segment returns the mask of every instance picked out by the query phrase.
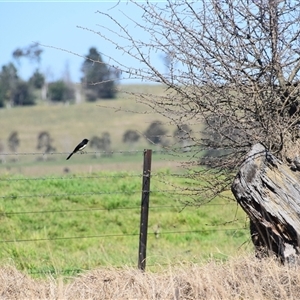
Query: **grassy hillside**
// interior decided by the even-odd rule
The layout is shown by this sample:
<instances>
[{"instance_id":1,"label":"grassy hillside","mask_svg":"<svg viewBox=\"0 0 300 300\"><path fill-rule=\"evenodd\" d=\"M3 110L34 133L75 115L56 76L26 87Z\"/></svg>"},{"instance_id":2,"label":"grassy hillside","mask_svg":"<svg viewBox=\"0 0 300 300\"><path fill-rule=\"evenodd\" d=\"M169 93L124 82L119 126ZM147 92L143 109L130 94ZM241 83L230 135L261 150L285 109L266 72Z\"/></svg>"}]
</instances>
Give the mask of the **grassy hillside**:
<instances>
[{"instance_id":1,"label":"grassy hillside","mask_svg":"<svg viewBox=\"0 0 300 300\"><path fill-rule=\"evenodd\" d=\"M167 120L160 116L154 113L143 114L149 112L149 108L138 103L130 96L120 93L116 100L105 100L90 103L86 102L68 105L60 104L48 104L44 103L31 107L17 107L9 109L0 109L0 141L5 144L5 152L8 151L7 144L7 138L12 131L18 131L21 142L18 152L29 152L36 151L37 139L38 133L42 131L48 131L54 140L53 144L57 149L57 151L67 152L85 137L90 138L95 135L100 136L103 132L107 131L111 134L112 146L113 149L119 149L124 148L122 141L123 134L128 129L136 130L143 132L149 125L152 121L159 120L166 122ZM137 87L133 86L124 88L130 90L143 89L143 87ZM160 92L162 88L152 87L153 91ZM140 148L148 144L145 140L141 142ZM150 87L143 86L146 92Z\"/></svg>"},{"instance_id":2,"label":"grassy hillside","mask_svg":"<svg viewBox=\"0 0 300 300\"><path fill-rule=\"evenodd\" d=\"M169 120L152 111L148 107L138 103L133 96L120 92L116 100L99 101L91 103L83 102L84 103L66 105L62 104L52 104L41 102L37 105L32 107L17 107L9 109L0 109L0 142L3 147L2 152L9 152L8 143L8 138L11 132L17 131L21 143L16 152L39 152L43 150L37 150L37 138L39 133L43 131L49 132L53 140L53 145L57 153L45 162L42 155L18 155L0 156L4 164L0 164L0 173L22 173L28 175L62 174L65 169L75 172L87 172L103 170L136 170L141 168L142 154L126 156L118 152L129 150L141 150L145 148L157 149L149 143L142 134L153 121L160 120L168 131L167 135L171 143L174 143L173 134L175 126L168 125ZM119 153L109 158L93 159L91 154L86 161L86 156L77 156L69 161L64 161L67 155L84 137L89 139L95 136L101 137L103 132L109 132L111 139L111 149ZM158 86L125 86L120 88L126 92L142 91L154 94L163 94L163 88ZM123 135L127 129L137 130L141 137L139 142L133 145L123 144ZM172 167L174 159L164 161L160 159L160 166ZM96 151L89 146L85 149L88 152ZM156 159L153 163L159 163Z\"/></svg>"}]
</instances>

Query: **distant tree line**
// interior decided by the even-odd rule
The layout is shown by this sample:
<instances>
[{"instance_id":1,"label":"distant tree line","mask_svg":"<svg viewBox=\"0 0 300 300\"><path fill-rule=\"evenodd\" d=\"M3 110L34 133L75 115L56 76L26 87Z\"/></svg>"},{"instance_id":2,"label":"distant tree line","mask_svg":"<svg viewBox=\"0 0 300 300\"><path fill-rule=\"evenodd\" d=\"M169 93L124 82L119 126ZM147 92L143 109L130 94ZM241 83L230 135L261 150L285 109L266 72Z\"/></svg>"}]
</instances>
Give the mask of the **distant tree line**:
<instances>
[{"instance_id":1,"label":"distant tree line","mask_svg":"<svg viewBox=\"0 0 300 300\"><path fill-rule=\"evenodd\" d=\"M45 95L47 100L53 102L70 102L74 101L75 95L75 87L74 83L70 82L70 78L64 78L54 81L47 81L46 75L41 72L40 67L41 58L43 51L38 44L32 44L27 47L15 49L12 54L14 62L10 62L1 67L0 76L0 107L9 107L31 105L35 105L37 97L36 90L46 90ZM116 69L109 66L104 62L101 55L93 46L85 57L81 70L83 74L81 81L84 94L87 101L95 101L98 99L112 99L116 97L116 86L119 76L119 74ZM18 73L18 67L20 67L20 61L25 58L38 66L28 81L22 79Z\"/></svg>"}]
</instances>

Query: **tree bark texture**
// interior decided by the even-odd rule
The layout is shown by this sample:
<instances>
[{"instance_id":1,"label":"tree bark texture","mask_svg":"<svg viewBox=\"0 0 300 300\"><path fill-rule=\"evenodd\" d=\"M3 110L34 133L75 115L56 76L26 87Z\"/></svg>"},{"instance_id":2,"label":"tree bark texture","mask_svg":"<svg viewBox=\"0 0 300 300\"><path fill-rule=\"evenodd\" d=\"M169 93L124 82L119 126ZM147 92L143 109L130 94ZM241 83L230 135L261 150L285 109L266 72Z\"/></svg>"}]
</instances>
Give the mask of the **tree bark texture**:
<instances>
[{"instance_id":1,"label":"tree bark texture","mask_svg":"<svg viewBox=\"0 0 300 300\"><path fill-rule=\"evenodd\" d=\"M250 218L250 228L252 240L256 249L257 256L274 254L280 258L282 262L294 262L299 254L300 212L300 173L292 171L289 166L283 163L270 153L260 144L256 144L251 149L243 163L231 186L232 191L237 201Z\"/></svg>"}]
</instances>

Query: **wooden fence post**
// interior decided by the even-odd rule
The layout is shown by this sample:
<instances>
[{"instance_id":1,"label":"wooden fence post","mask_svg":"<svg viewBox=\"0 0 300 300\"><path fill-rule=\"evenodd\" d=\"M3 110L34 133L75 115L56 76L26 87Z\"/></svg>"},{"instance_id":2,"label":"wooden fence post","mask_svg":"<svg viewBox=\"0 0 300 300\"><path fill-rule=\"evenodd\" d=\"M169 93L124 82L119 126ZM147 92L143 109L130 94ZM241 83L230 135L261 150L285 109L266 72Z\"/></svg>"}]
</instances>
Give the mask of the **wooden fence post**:
<instances>
[{"instance_id":1,"label":"wooden fence post","mask_svg":"<svg viewBox=\"0 0 300 300\"><path fill-rule=\"evenodd\" d=\"M146 149L148 150L144 150L143 176L142 183L142 189L141 206L140 229L139 244L138 267L140 270L144 271L146 266L146 252L147 240L148 222L149 206L150 184L151 166L152 154L152 150Z\"/></svg>"}]
</instances>

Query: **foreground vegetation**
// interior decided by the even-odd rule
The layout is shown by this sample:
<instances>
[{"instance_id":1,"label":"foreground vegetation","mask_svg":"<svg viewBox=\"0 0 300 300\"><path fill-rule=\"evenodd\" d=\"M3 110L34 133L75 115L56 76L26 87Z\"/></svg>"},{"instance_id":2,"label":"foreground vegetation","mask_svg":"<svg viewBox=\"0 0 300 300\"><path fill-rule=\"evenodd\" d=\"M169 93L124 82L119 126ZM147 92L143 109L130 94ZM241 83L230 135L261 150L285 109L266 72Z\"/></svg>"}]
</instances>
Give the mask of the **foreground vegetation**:
<instances>
[{"instance_id":1,"label":"foreground vegetation","mask_svg":"<svg viewBox=\"0 0 300 300\"><path fill-rule=\"evenodd\" d=\"M269 259L262 261L255 259L251 256L244 256L232 258L224 263L212 261L204 264L197 264L163 267L155 273L147 272L142 274L136 269L123 267L122 269L108 268L99 268L76 277L67 282L49 276L46 280L34 280L18 271L14 267L8 266L0 268L0 291L2 298L9 299L150 299L178 299L230 299L234 300L247 299L258 299L262 300L275 299L300 299L300 273L299 266L290 267L280 265L276 261Z\"/></svg>"},{"instance_id":2,"label":"foreground vegetation","mask_svg":"<svg viewBox=\"0 0 300 300\"><path fill-rule=\"evenodd\" d=\"M60 177L40 177L34 178L17 175L3 175L0 179L0 227L1 245L0 256L2 264L12 261L18 269L27 271L38 276L49 273L68 275L102 266L137 266L141 191L141 173L115 172L101 172L78 175L67 175ZM189 193L179 187L195 186L196 182L173 175L168 170L152 174L150 205L148 250L147 251L147 267L154 270L157 265L168 265L172 263L196 262L213 257L217 259L225 260L234 253L251 248L249 244L249 234L245 215L237 206L234 201L217 199L208 204L198 208L184 207L184 202L189 200Z\"/></svg>"}]
</instances>

